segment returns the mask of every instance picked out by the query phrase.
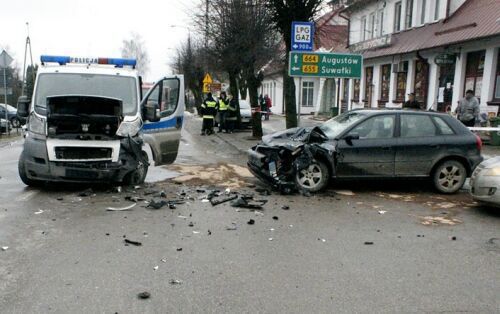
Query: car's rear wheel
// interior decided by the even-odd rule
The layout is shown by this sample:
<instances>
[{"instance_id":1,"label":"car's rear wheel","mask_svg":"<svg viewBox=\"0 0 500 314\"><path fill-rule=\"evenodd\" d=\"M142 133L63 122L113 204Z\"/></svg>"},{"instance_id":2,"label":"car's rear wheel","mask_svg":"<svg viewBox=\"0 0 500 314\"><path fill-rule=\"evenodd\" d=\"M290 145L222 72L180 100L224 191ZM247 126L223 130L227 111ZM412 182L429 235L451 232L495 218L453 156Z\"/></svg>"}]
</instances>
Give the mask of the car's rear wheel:
<instances>
[{"instance_id":1,"label":"car's rear wheel","mask_svg":"<svg viewBox=\"0 0 500 314\"><path fill-rule=\"evenodd\" d=\"M307 167L297 172L295 177L295 181L298 188L310 192L317 192L323 189L328 185L329 179L329 171L327 166L323 162L319 161L315 161Z\"/></svg>"},{"instance_id":2,"label":"car's rear wheel","mask_svg":"<svg viewBox=\"0 0 500 314\"><path fill-rule=\"evenodd\" d=\"M449 194L456 193L463 185L467 176L466 168L464 166L461 162L454 160L448 160L439 164L435 169L433 175L433 179L434 185L437 190L442 193Z\"/></svg>"}]
</instances>

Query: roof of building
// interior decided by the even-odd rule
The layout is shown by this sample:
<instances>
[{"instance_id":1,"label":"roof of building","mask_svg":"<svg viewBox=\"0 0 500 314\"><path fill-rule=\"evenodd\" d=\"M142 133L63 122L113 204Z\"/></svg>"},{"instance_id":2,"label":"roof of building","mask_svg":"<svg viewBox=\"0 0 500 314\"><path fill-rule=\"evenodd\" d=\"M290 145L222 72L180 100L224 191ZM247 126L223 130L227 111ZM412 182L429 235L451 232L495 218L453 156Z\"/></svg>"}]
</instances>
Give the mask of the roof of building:
<instances>
[{"instance_id":1,"label":"roof of building","mask_svg":"<svg viewBox=\"0 0 500 314\"><path fill-rule=\"evenodd\" d=\"M384 56L394 55L439 47L500 35L500 8L498 0L467 0L463 5L448 18L437 22L395 33L391 35L391 45L383 48L376 48L362 51L364 58L367 59Z\"/></svg>"}]
</instances>

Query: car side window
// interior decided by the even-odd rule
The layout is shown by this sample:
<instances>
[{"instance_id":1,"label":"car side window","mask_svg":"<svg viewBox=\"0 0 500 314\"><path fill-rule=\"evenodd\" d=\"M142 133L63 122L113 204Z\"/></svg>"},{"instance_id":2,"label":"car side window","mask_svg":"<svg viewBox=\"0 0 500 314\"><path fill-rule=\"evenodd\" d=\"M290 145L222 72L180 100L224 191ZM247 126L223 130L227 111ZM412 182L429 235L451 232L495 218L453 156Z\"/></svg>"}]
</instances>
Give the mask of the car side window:
<instances>
[{"instance_id":1,"label":"car side window","mask_svg":"<svg viewBox=\"0 0 500 314\"><path fill-rule=\"evenodd\" d=\"M175 79L167 79L162 82L161 105L161 116L164 117L168 116L174 113L177 108L179 96L179 81Z\"/></svg>"},{"instance_id":2,"label":"car side window","mask_svg":"<svg viewBox=\"0 0 500 314\"><path fill-rule=\"evenodd\" d=\"M365 121L361 123L350 131L348 135L358 134L360 139L375 139L392 138L394 135L395 115L382 115L370 118Z\"/></svg>"},{"instance_id":3,"label":"car side window","mask_svg":"<svg viewBox=\"0 0 500 314\"><path fill-rule=\"evenodd\" d=\"M402 114L401 117L401 138L424 137L435 136L437 131L435 125L431 120L429 116L424 115L420 115Z\"/></svg>"},{"instance_id":4,"label":"car side window","mask_svg":"<svg viewBox=\"0 0 500 314\"><path fill-rule=\"evenodd\" d=\"M452 135L456 133L453 130L442 118L438 117L433 117L433 119L436 123L438 126L440 133L444 135Z\"/></svg>"}]
</instances>

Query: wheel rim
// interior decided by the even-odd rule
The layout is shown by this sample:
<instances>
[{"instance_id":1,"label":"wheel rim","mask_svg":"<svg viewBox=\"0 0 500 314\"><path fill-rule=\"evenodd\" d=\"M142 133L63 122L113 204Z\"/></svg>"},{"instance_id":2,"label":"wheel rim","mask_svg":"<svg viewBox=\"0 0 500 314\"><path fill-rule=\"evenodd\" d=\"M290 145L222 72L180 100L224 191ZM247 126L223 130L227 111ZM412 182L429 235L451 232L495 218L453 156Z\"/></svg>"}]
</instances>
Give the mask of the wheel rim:
<instances>
[{"instance_id":1,"label":"wheel rim","mask_svg":"<svg viewBox=\"0 0 500 314\"><path fill-rule=\"evenodd\" d=\"M462 171L458 166L454 165L449 165L442 168L439 173L438 182L441 187L446 190L449 191L457 189L461 183L463 179L463 175Z\"/></svg>"},{"instance_id":2,"label":"wheel rim","mask_svg":"<svg viewBox=\"0 0 500 314\"><path fill-rule=\"evenodd\" d=\"M320 166L317 164L311 164L310 166L304 169L299 171L297 174L298 183L304 188L311 189L318 187L321 183L323 178L322 170Z\"/></svg>"}]
</instances>

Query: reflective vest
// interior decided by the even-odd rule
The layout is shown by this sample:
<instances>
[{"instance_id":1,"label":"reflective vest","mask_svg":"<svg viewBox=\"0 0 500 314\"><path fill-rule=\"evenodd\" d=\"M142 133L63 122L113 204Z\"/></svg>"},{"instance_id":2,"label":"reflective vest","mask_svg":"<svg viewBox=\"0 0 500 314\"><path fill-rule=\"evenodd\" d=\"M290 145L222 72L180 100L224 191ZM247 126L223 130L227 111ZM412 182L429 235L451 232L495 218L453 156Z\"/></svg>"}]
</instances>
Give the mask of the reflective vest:
<instances>
[{"instance_id":1,"label":"reflective vest","mask_svg":"<svg viewBox=\"0 0 500 314\"><path fill-rule=\"evenodd\" d=\"M226 111L228 108L228 106L224 100L220 99L219 102L219 111Z\"/></svg>"},{"instance_id":2,"label":"reflective vest","mask_svg":"<svg viewBox=\"0 0 500 314\"><path fill-rule=\"evenodd\" d=\"M204 109L203 118L204 119L214 119L215 113L216 115L216 110L217 102L215 101L205 101L205 103L200 106Z\"/></svg>"}]
</instances>

